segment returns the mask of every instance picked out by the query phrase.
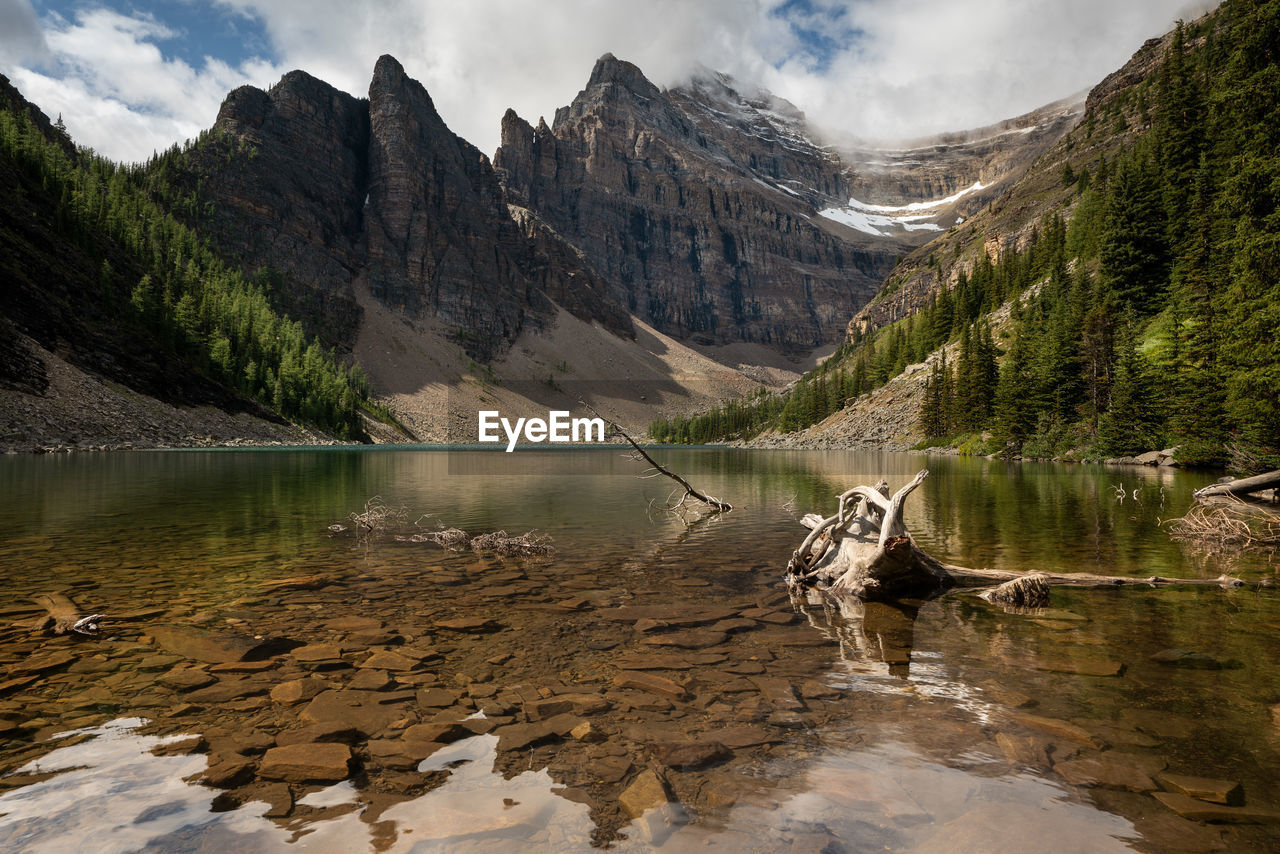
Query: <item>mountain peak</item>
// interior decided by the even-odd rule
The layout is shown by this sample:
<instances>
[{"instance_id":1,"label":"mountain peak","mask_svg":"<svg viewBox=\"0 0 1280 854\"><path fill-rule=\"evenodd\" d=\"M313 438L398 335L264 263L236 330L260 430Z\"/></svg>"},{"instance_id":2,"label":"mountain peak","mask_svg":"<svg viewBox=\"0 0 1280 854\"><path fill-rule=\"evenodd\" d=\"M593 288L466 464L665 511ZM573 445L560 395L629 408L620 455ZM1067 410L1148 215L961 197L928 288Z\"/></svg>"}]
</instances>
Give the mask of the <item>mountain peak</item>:
<instances>
[{"instance_id":1,"label":"mountain peak","mask_svg":"<svg viewBox=\"0 0 1280 854\"><path fill-rule=\"evenodd\" d=\"M648 97L659 93L658 88L648 80L638 66L624 60L619 60L611 53L605 53L595 63L587 85L588 89L612 83L620 86L629 91Z\"/></svg>"},{"instance_id":2,"label":"mountain peak","mask_svg":"<svg viewBox=\"0 0 1280 854\"><path fill-rule=\"evenodd\" d=\"M406 76L403 66L396 58L389 54L383 54L376 60L374 71L374 80L383 79L397 82Z\"/></svg>"}]
</instances>

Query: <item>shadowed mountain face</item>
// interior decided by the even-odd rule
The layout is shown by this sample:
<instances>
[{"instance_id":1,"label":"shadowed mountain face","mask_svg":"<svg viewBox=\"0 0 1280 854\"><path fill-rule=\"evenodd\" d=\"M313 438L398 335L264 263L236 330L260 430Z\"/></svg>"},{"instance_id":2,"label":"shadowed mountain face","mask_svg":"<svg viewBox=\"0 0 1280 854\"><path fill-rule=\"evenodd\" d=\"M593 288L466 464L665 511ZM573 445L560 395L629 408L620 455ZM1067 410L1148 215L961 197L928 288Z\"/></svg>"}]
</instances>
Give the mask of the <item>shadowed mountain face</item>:
<instances>
[{"instance_id":1,"label":"shadowed mountain face","mask_svg":"<svg viewBox=\"0 0 1280 854\"><path fill-rule=\"evenodd\" d=\"M367 100L354 98L302 72L291 72L268 92L245 86L227 96L212 133L183 155L175 178L199 203L187 214L230 259L252 271L268 267L282 275L277 286L279 301L332 343L349 348L361 323L355 290L361 287L408 319L431 316L442 320L471 355L488 358L512 342L527 321L550 317L554 310L548 295L575 314L624 336L632 334L629 318L603 297L599 279L578 255L529 236L535 226L520 227L511 214L488 158L445 126L425 89L386 55L377 62Z\"/></svg>"},{"instance_id":2,"label":"shadowed mountain face","mask_svg":"<svg viewBox=\"0 0 1280 854\"><path fill-rule=\"evenodd\" d=\"M935 140L890 155L881 149L823 146L799 109L764 91L749 92L724 75L704 70L679 87L660 91L633 65L607 54L598 61L587 84L569 106L557 110L553 127L540 120L536 128L508 110L494 164L511 199L530 209L586 253L608 284L610 297L667 334L702 342L757 341L791 353L840 339L842 319L867 303L898 258L955 223L958 209L953 193L1001 185L1071 126L1071 109L1014 120L1002 127ZM881 207L862 211L855 199L860 194ZM983 205L996 189L979 195ZM922 211L914 203L936 201Z\"/></svg>"}]
</instances>

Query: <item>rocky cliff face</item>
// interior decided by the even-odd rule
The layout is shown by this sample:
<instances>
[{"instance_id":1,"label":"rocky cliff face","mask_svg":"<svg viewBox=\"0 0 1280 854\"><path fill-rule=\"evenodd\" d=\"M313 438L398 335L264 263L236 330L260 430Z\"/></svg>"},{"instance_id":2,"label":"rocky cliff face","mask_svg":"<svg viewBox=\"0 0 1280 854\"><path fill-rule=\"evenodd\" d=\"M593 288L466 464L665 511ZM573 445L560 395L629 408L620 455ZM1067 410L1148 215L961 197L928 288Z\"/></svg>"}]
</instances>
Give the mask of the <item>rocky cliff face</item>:
<instances>
[{"instance_id":1,"label":"rocky cliff face","mask_svg":"<svg viewBox=\"0 0 1280 854\"><path fill-rule=\"evenodd\" d=\"M895 260L980 208L1075 120L1071 108L1057 107L990 128L895 151L822 146L797 108L765 92L744 90L726 76L703 70L682 86L661 91L633 65L606 54L572 103L535 127L508 110L494 163L447 128L425 90L390 56L377 61L367 100L343 93L302 72L291 72L267 92L244 86L227 97L212 133L176 157L175 182L189 197L174 210L200 227L233 262L251 271L271 268L277 301L331 344L350 348L362 323L358 295L366 293L406 318L438 318L470 355L487 359L502 351L527 324L541 325L555 313L553 303L625 337L633 336L630 315L691 344L755 342L794 356L841 338L848 319L872 299ZM924 212L918 203L941 200Z\"/></svg>"},{"instance_id":2,"label":"rocky cliff face","mask_svg":"<svg viewBox=\"0 0 1280 854\"><path fill-rule=\"evenodd\" d=\"M836 339L847 317L871 297L899 248L865 245L814 216L819 208L848 194L838 158L809 141L795 107L765 96L752 99L733 91L726 78L706 74L685 87L664 92L648 81L636 66L607 55L597 61L587 85L570 105L557 111L553 128L542 121L535 127L508 110L494 163L512 202L528 208L587 255L604 279L611 298L663 332L702 343L750 341L797 353Z\"/></svg>"},{"instance_id":3,"label":"rocky cliff face","mask_svg":"<svg viewBox=\"0 0 1280 854\"><path fill-rule=\"evenodd\" d=\"M251 272L265 267L284 273L275 294L290 315L312 319L314 327L332 342L350 341L361 316L350 285L361 265L360 245L364 222L362 201L368 184L367 151L370 138L368 104L300 71L293 71L267 92L248 86L231 91L221 107L211 135L188 153L189 165L182 178L200 205L192 218L215 245L234 256L233 261Z\"/></svg>"},{"instance_id":4,"label":"rocky cliff face","mask_svg":"<svg viewBox=\"0 0 1280 854\"><path fill-rule=\"evenodd\" d=\"M367 100L354 98L302 72L291 72L268 92L245 86L228 95L212 132L183 155L175 181L193 195L196 204L175 210L197 224L228 257L251 271L267 267L281 274L274 288L284 307L332 343L347 348L354 342L361 318L355 289L364 287L379 301L409 318L434 316L451 328L453 336L471 355L487 359L512 342L528 318L549 317L555 312L549 296L586 320L597 320L618 334L631 334L629 317L600 297L598 279L583 257L540 235L532 239L515 223L488 158L446 127L425 89L386 55L376 65Z\"/></svg>"}]
</instances>

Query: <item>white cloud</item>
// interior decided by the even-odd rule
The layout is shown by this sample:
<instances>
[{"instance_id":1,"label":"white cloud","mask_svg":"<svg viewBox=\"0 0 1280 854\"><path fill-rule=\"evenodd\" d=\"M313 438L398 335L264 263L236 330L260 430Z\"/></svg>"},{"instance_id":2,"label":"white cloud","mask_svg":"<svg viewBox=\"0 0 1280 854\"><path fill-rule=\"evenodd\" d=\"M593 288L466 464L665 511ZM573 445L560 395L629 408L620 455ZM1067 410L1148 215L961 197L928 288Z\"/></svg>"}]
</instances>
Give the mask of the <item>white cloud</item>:
<instances>
[{"instance_id":1,"label":"white cloud","mask_svg":"<svg viewBox=\"0 0 1280 854\"><path fill-rule=\"evenodd\" d=\"M607 51L636 63L656 84L673 86L699 63L763 85L798 104L820 126L863 137L892 138L973 127L1016 115L1091 86L1124 63L1146 38L1165 33L1179 14L1189 14L1188 0L843 0L812 0L805 8L785 7L780 0L653 0L621 4L598 0L425 0L383 0L373 6L325 0L300 13L292 0L221 0L228 5L260 17L286 66L303 68L353 93L363 94L376 56L392 52L425 85L450 127L489 153L497 147L499 116L509 106L532 122L568 103L585 82L594 59ZM857 28L860 40L820 60L791 24L839 37Z\"/></svg>"},{"instance_id":2,"label":"white cloud","mask_svg":"<svg viewBox=\"0 0 1280 854\"><path fill-rule=\"evenodd\" d=\"M48 52L37 17L28 0L0 0L0 65L11 67L22 63L43 61L47 58Z\"/></svg>"},{"instance_id":3,"label":"white cloud","mask_svg":"<svg viewBox=\"0 0 1280 854\"><path fill-rule=\"evenodd\" d=\"M11 69L12 79L25 96L53 117L61 113L74 140L122 162L140 160L211 125L228 90L247 83L267 86L281 75L271 64L255 59L235 69L218 59L206 57L198 69L179 59L166 57L156 43L177 36L164 23L146 15L127 16L101 7L82 8L72 22L53 14L44 21L43 38L48 51L39 69L20 65Z\"/></svg>"},{"instance_id":4,"label":"white cloud","mask_svg":"<svg viewBox=\"0 0 1280 854\"><path fill-rule=\"evenodd\" d=\"M376 57L391 52L427 87L443 117L454 130L491 154L497 144L499 119L508 106L533 122L567 103L585 83L593 61L606 51L634 62L658 85L675 85L699 63L766 86L802 107L818 125L861 137L899 137L978 126L1026 111L1090 86L1123 63L1146 38L1165 32L1177 16L1192 13L1185 0L813 0L802 6L781 6L781 0L658 0L620 4L602 0L389 0L358 4L340 0L218 0L225 10L259 19L275 54L275 65L258 60L235 68L208 58L199 69L162 54L165 22L89 7L71 23L51 16L43 21L45 41L58 63L13 75L28 96L50 112L62 111L75 137L117 158L136 159L211 124L224 93L243 82L269 87L284 71L298 67L353 94L364 96ZM825 34L839 42L819 50L797 33L796 26Z\"/></svg>"}]
</instances>

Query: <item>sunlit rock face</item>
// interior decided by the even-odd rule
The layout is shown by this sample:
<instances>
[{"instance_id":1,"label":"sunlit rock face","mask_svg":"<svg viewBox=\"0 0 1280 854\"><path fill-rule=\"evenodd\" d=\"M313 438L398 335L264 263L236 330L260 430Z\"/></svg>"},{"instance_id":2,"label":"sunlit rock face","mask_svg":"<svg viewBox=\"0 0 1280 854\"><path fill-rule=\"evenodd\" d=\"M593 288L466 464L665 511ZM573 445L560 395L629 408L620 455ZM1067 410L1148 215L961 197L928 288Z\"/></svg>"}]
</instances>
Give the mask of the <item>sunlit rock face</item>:
<instances>
[{"instance_id":1,"label":"sunlit rock face","mask_svg":"<svg viewBox=\"0 0 1280 854\"><path fill-rule=\"evenodd\" d=\"M607 282L611 298L661 331L698 342L757 341L785 351L802 351L839 338L845 319L872 296L897 251L815 216L819 210L846 199L849 187L838 156L811 141L802 116L793 106L767 95L744 97L723 76L706 73L680 88L661 91L633 65L607 54L596 63L586 87L556 115L553 127L541 120L536 127L508 111L495 164L512 201L532 210L588 256Z\"/></svg>"}]
</instances>

